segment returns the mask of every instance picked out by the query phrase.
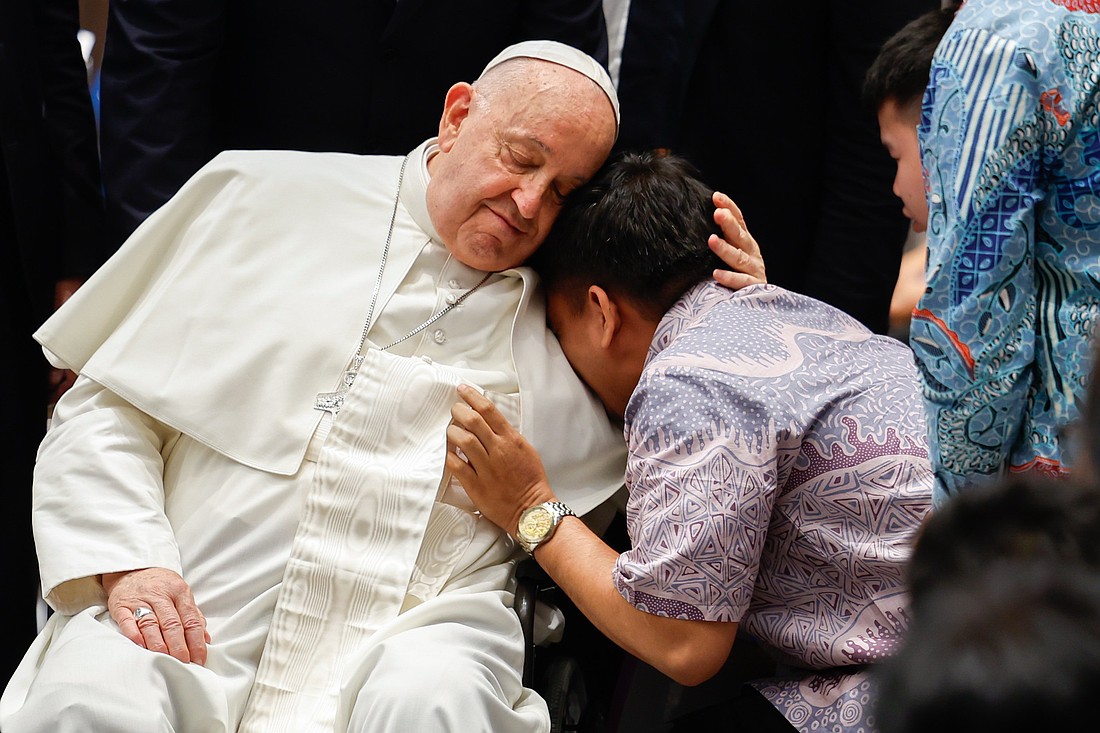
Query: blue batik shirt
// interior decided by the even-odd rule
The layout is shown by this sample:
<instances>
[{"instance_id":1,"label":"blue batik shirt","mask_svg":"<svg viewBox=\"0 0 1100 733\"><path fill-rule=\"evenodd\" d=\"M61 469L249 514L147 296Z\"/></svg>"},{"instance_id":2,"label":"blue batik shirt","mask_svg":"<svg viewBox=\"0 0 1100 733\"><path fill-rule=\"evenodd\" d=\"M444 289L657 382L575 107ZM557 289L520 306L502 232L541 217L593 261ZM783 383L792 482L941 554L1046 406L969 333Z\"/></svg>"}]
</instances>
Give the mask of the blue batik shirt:
<instances>
[{"instance_id":1,"label":"blue batik shirt","mask_svg":"<svg viewBox=\"0 0 1100 733\"><path fill-rule=\"evenodd\" d=\"M937 504L969 483L1011 471L1036 471L1061 477L1069 468L1064 429L1076 420L1090 368L1090 338L1100 305L1100 148L1097 114L1100 80L1100 3L1096 0L967 0L936 51L924 100L919 134L929 199L927 288L913 316L911 340L921 372L930 429Z\"/></svg>"}]
</instances>

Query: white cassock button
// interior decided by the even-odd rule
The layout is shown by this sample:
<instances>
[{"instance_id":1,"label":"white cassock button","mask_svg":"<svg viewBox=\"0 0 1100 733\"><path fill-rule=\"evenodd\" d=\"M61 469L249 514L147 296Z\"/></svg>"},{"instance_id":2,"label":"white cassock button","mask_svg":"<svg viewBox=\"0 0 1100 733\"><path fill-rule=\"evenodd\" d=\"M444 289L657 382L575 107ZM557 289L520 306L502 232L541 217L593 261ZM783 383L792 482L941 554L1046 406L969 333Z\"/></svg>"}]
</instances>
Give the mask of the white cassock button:
<instances>
[{"instance_id":1,"label":"white cassock button","mask_svg":"<svg viewBox=\"0 0 1100 733\"><path fill-rule=\"evenodd\" d=\"M441 329L436 329L432 335L433 340L436 344L441 345L446 342L447 338L445 332Z\"/></svg>"},{"instance_id":2,"label":"white cassock button","mask_svg":"<svg viewBox=\"0 0 1100 733\"><path fill-rule=\"evenodd\" d=\"M453 293L448 293L445 298L446 305L454 305L457 300L457 296Z\"/></svg>"},{"instance_id":3,"label":"white cassock button","mask_svg":"<svg viewBox=\"0 0 1100 733\"><path fill-rule=\"evenodd\" d=\"M448 280L448 287L455 290L460 289L460 285L458 281L454 279Z\"/></svg>"},{"instance_id":4,"label":"white cassock button","mask_svg":"<svg viewBox=\"0 0 1100 733\"><path fill-rule=\"evenodd\" d=\"M938 194L932 194L930 198L932 203L937 205L942 203L942 197Z\"/></svg>"}]
</instances>

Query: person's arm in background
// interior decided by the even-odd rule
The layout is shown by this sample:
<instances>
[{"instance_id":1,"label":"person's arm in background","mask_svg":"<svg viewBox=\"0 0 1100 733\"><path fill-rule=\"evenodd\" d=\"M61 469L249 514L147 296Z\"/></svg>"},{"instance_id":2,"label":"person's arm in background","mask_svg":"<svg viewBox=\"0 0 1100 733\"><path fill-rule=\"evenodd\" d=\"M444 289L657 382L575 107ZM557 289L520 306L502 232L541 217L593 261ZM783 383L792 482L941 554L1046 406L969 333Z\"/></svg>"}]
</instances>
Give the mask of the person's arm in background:
<instances>
[{"instance_id":1,"label":"person's arm in background","mask_svg":"<svg viewBox=\"0 0 1100 733\"><path fill-rule=\"evenodd\" d=\"M101 146L108 227L111 245L116 249L149 214L169 199L188 178L218 152L212 139L213 107L213 82L223 38L224 0L114 0L110 3L107 39L101 77Z\"/></svg>"},{"instance_id":2,"label":"person's arm in background","mask_svg":"<svg viewBox=\"0 0 1100 733\"><path fill-rule=\"evenodd\" d=\"M1023 57L1013 41L968 29L948 33L934 60L920 125L922 160L929 192L927 288L913 316L910 339L923 380L938 504L973 480L997 475L1004 469L1025 418L1035 347L1035 203L1042 199L1039 146L1040 111L1033 77L1031 86L1017 62ZM1000 180L987 178L990 170L1003 170ZM971 54L954 53L968 44L973 46ZM998 78L987 79L984 69Z\"/></svg>"},{"instance_id":3,"label":"person's arm in background","mask_svg":"<svg viewBox=\"0 0 1100 733\"><path fill-rule=\"evenodd\" d=\"M922 233L903 253L899 274L892 296L890 310L890 327L889 334L908 343L910 325L913 312L925 288L925 274L927 259L927 247Z\"/></svg>"}]
</instances>

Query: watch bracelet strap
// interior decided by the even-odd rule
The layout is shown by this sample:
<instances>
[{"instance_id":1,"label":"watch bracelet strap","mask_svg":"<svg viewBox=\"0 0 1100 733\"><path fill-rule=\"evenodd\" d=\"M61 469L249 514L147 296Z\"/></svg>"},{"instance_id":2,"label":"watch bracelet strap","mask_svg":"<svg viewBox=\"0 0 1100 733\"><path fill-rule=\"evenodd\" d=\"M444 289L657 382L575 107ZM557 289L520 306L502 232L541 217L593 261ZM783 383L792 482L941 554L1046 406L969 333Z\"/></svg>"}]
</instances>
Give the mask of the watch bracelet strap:
<instances>
[{"instance_id":1,"label":"watch bracelet strap","mask_svg":"<svg viewBox=\"0 0 1100 733\"><path fill-rule=\"evenodd\" d=\"M544 505L550 508L554 513L558 515L559 520L567 516L577 516L567 504L559 501L544 502Z\"/></svg>"}]
</instances>

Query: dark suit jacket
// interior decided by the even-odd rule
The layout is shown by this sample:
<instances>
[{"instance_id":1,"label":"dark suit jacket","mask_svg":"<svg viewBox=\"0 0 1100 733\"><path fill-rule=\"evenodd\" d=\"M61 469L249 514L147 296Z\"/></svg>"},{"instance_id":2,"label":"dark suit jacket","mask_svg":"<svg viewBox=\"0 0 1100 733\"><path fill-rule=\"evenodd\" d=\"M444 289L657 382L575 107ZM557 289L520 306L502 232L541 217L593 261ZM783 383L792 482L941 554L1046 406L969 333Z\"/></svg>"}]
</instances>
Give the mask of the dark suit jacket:
<instances>
[{"instance_id":1,"label":"dark suit jacket","mask_svg":"<svg viewBox=\"0 0 1100 733\"><path fill-rule=\"evenodd\" d=\"M769 281L829 302L881 333L887 331L890 300L898 274L907 225L891 189L895 165L880 143L875 111L860 101L863 78L885 40L912 19L940 5L939 0L831 0L802 4L740 0L650 0L631 3L621 65L619 94L623 121L618 147L667 147L693 161L708 184L730 195L740 206L765 258Z\"/></svg>"},{"instance_id":2,"label":"dark suit jacket","mask_svg":"<svg viewBox=\"0 0 1100 733\"><path fill-rule=\"evenodd\" d=\"M8 679L36 633L37 563L30 525L31 479L37 446L45 430L48 364L31 334L53 309L55 282L62 277L86 278L102 260L103 213L93 116L85 68L77 40L78 12L77 0L0 0L0 257L0 340L5 352L0 364L0 432L3 439L0 454L5 470L3 534L6 542L5 566L8 634L0 660L0 679Z\"/></svg>"},{"instance_id":3,"label":"dark suit jacket","mask_svg":"<svg viewBox=\"0 0 1100 733\"><path fill-rule=\"evenodd\" d=\"M472 81L495 54L515 41L538 38L559 40L585 50L606 63L607 38L600 0L335 0L314 3L287 0L112 0L101 87L103 165L112 235L117 245L203 164L223 149L285 149L402 154L437 131L446 91L456 81Z\"/></svg>"},{"instance_id":4,"label":"dark suit jacket","mask_svg":"<svg viewBox=\"0 0 1100 733\"><path fill-rule=\"evenodd\" d=\"M54 284L61 277L87 277L102 260L102 204L95 126L85 69L78 42L78 6L76 0L5 0L0 5L0 187L0 226L4 226L4 256L10 269L4 286L18 287L33 308L30 314L35 326L52 311Z\"/></svg>"}]
</instances>

